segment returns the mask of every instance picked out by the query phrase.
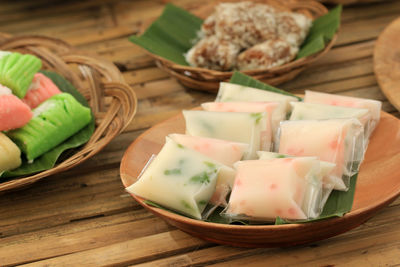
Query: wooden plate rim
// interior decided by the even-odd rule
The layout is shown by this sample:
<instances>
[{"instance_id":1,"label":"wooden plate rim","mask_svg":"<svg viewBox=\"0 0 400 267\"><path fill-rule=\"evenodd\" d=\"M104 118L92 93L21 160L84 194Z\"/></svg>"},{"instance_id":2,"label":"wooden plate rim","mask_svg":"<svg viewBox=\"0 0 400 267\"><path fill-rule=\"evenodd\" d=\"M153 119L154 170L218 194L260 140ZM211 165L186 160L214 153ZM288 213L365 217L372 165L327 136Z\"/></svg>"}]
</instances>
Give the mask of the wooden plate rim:
<instances>
[{"instance_id":1,"label":"wooden plate rim","mask_svg":"<svg viewBox=\"0 0 400 267\"><path fill-rule=\"evenodd\" d=\"M368 215L366 219L358 224L359 225L372 216L375 212L393 202L400 194L400 190L389 195L376 204L364 207L358 209L347 213L341 217L334 217L308 223L298 224L270 225L238 225L222 224L197 220L174 213L148 205L143 202L143 198L130 194L140 205L157 215L161 215L166 217L170 220L185 224L189 223L198 227L231 230L258 230L262 231L271 230L304 229L320 226L327 224L338 223L363 215ZM156 131L158 127L182 116L182 114L178 114L155 125L143 133L133 142L129 145L122 158L120 168L120 176L122 182L125 187L130 186L125 183L124 175L122 169L128 154L133 150L137 143L141 142L142 138L151 132ZM400 123L399 119L388 113L382 111L381 115L397 120L398 123ZM216 241L214 242L224 243L223 241ZM230 244L227 241L225 244Z\"/></svg>"}]
</instances>

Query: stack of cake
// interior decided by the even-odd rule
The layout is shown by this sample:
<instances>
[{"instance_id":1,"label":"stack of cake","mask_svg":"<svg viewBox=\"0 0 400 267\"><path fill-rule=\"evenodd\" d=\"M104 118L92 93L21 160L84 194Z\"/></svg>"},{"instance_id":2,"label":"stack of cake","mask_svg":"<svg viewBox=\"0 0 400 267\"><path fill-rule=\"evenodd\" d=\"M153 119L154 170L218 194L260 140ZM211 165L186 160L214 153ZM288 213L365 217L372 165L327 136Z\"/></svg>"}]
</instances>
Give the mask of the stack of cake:
<instances>
[{"instance_id":1,"label":"stack of cake","mask_svg":"<svg viewBox=\"0 0 400 267\"><path fill-rule=\"evenodd\" d=\"M21 150L27 162L31 162L61 143L87 125L91 120L91 112L89 108L83 106L71 95L67 93L62 93L52 81L44 75L38 72L42 65L41 60L33 55L1 51L0 56L0 177L3 172L17 168L21 165Z\"/></svg>"},{"instance_id":2,"label":"stack of cake","mask_svg":"<svg viewBox=\"0 0 400 267\"><path fill-rule=\"evenodd\" d=\"M279 10L271 6L265 4L253 2L241 2L237 3L221 3L216 6L215 12L206 19L203 24L200 33L200 40L186 53L186 61L192 66L224 71L235 69L246 70L267 69L287 63L295 58L301 45L305 39L312 24L312 20L303 14Z\"/></svg>"},{"instance_id":3,"label":"stack of cake","mask_svg":"<svg viewBox=\"0 0 400 267\"><path fill-rule=\"evenodd\" d=\"M222 215L234 219L243 219L253 221L270 221L278 217L294 220L311 219L319 216L332 190L348 191L351 176L357 173L370 137L379 121L381 105L379 101L326 94L307 91L302 102L295 97L228 83L221 83L216 102L202 104L203 110L184 110L183 114L186 122L186 135L172 134L167 137L166 143L160 152L144 171L136 183L127 188L128 191L170 209L197 219L205 219L209 213L204 211L206 206L225 206Z\"/></svg>"}]
</instances>

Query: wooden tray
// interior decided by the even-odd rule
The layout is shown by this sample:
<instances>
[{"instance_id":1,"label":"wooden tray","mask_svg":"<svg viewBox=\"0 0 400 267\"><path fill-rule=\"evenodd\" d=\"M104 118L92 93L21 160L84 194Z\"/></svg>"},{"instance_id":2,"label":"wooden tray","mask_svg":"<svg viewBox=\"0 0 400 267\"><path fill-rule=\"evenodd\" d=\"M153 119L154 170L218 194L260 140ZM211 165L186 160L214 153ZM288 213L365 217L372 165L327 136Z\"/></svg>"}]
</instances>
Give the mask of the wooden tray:
<instances>
[{"instance_id":1,"label":"wooden tray","mask_svg":"<svg viewBox=\"0 0 400 267\"><path fill-rule=\"evenodd\" d=\"M217 92L220 82L229 80L234 72L212 70L204 68L193 67L180 65L157 55L151 53L145 49L145 52L155 59L158 67L164 70L179 81L185 86L199 90L211 92ZM328 52L332 47L337 37L336 33L331 41L325 46L324 50L310 56L298 59L276 67L268 69L252 70L247 70L242 72L255 78L271 85L276 85L290 80L295 77L309 65ZM326 7L314 0L287 0L283 1L273 0L252 0L252 1L265 3L275 7L278 9L297 12L305 15L314 19L327 13ZM242 0L220 0L205 4L201 2L190 7L190 11L197 16L204 19L212 13L216 5L221 2L234 2ZM146 27L150 25L150 20L143 26L142 33Z\"/></svg>"},{"instance_id":2,"label":"wooden tray","mask_svg":"<svg viewBox=\"0 0 400 267\"><path fill-rule=\"evenodd\" d=\"M313 242L331 237L340 234L358 226L370 218L375 213L393 201L400 193L400 183L398 167L400 163L400 120L382 111L380 123L373 134L363 163L360 170L358 177L354 202L352 210L344 216L305 224L275 225L250 226L217 224L192 219L144 204L142 198L132 195L141 205L169 223L188 233L211 242L235 246L248 247L270 247L289 246ZM165 136L171 133L184 133L185 128L183 116L178 115L153 127L141 135L126 151L121 163L120 172L122 181L125 187L135 182L138 175L151 155L159 152L165 141Z\"/></svg>"},{"instance_id":3,"label":"wooden tray","mask_svg":"<svg viewBox=\"0 0 400 267\"><path fill-rule=\"evenodd\" d=\"M12 37L10 34L0 33L0 50L15 51L32 54L40 58L43 64L43 69L52 70L62 75L65 79L69 80L88 101L95 117L96 123L95 131L88 142L73 155L59 163L51 169L32 175L21 178L14 178L4 182L0 182L0 192L22 187L33 183L43 178L69 169L81 163L96 154L103 148L127 126L133 118L136 112L137 102L136 96L132 88L127 85L118 69L112 63L93 57L88 57L75 49L67 43L61 40L49 37L32 35L18 36Z\"/></svg>"},{"instance_id":4,"label":"wooden tray","mask_svg":"<svg viewBox=\"0 0 400 267\"><path fill-rule=\"evenodd\" d=\"M395 106L397 110L400 110L400 17L386 27L377 40L374 51L374 71L379 85L381 89L390 102Z\"/></svg>"}]
</instances>

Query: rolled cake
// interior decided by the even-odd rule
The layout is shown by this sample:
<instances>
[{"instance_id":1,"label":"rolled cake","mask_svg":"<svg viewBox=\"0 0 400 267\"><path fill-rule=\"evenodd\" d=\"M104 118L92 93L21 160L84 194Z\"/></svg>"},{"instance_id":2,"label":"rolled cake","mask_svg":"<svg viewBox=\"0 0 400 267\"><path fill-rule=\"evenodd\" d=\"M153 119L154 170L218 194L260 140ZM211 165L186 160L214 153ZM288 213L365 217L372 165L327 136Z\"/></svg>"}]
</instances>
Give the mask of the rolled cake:
<instances>
[{"instance_id":1,"label":"rolled cake","mask_svg":"<svg viewBox=\"0 0 400 267\"><path fill-rule=\"evenodd\" d=\"M0 86L0 131L7 131L13 129L19 128L23 126L29 122L33 115L30 108L17 97L13 95L10 89L1 85Z\"/></svg>"},{"instance_id":2,"label":"rolled cake","mask_svg":"<svg viewBox=\"0 0 400 267\"><path fill-rule=\"evenodd\" d=\"M23 55L19 53L12 53L5 56L0 59L0 84L1 84L11 89L14 95L18 96L20 98L24 97L33 79L35 73L39 71L42 65L41 60L33 55L27 54Z\"/></svg>"},{"instance_id":3,"label":"rolled cake","mask_svg":"<svg viewBox=\"0 0 400 267\"><path fill-rule=\"evenodd\" d=\"M4 134L0 132L0 177L3 172L14 169L20 166L21 164L21 160L20 156L21 152L19 148Z\"/></svg>"},{"instance_id":4,"label":"rolled cake","mask_svg":"<svg viewBox=\"0 0 400 267\"><path fill-rule=\"evenodd\" d=\"M0 50L0 59L7 55L11 54L12 53L8 51L4 51Z\"/></svg>"},{"instance_id":5,"label":"rolled cake","mask_svg":"<svg viewBox=\"0 0 400 267\"><path fill-rule=\"evenodd\" d=\"M91 113L90 109L82 105L71 95L67 93L62 93L51 97L33 110L34 116L29 123L19 129L8 132L7 134L19 147L25 154L28 160L31 161L58 145L68 138L73 135L89 123L91 119Z\"/></svg>"},{"instance_id":6,"label":"rolled cake","mask_svg":"<svg viewBox=\"0 0 400 267\"><path fill-rule=\"evenodd\" d=\"M219 70L226 71L232 69L236 64L236 58L240 50L240 47L228 41L219 39L215 36L211 36L205 38L200 41L187 52L185 56L186 61L192 66L197 67L201 67L215 70Z\"/></svg>"},{"instance_id":7,"label":"rolled cake","mask_svg":"<svg viewBox=\"0 0 400 267\"><path fill-rule=\"evenodd\" d=\"M41 73L36 73L30 86L25 96L22 101L24 102L32 109L36 108L40 104L52 96L56 94L60 94L62 92L58 88L52 81L52 80Z\"/></svg>"},{"instance_id":8,"label":"rolled cake","mask_svg":"<svg viewBox=\"0 0 400 267\"><path fill-rule=\"evenodd\" d=\"M298 52L298 47L293 46L285 40L281 39L271 39L273 40L268 40L261 43L257 44L241 53L239 55L237 59L237 66L239 70L248 70L269 69L278 66L280 66L294 59Z\"/></svg>"},{"instance_id":9,"label":"rolled cake","mask_svg":"<svg viewBox=\"0 0 400 267\"><path fill-rule=\"evenodd\" d=\"M312 20L303 14L291 12L282 12L277 14L276 15L277 32L279 37L286 41L291 45L296 47L300 47L300 46L306 38L310 28L312 24Z\"/></svg>"}]
</instances>

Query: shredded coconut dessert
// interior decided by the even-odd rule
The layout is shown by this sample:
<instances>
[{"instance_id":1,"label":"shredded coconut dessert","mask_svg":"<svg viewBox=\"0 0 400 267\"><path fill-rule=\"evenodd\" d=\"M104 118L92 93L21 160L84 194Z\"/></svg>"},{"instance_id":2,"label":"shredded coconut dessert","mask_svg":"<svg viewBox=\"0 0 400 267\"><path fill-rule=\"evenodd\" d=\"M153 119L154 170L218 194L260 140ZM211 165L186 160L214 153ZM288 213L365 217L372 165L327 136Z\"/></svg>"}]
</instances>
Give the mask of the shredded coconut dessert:
<instances>
[{"instance_id":1,"label":"shredded coconut dessert","mask_svg":"<svg viewBox=\"0 0 400 267\"><path fill-rule=\"evenodd\" d=\"M239 55L237 61L237 65L240 70L253 70L266 68L270 68L284 64L292 60L296 55L298 51L298 48L290 45L287 41L280 39L276 39L272 40L268 40L262 43L256 45L246 50Z\"/></svg>"},{"instance_id":2,"label":"shredded coconut dessert","mask_svg":"<svg viewBox=\"0 0 400 267\"><path fill-rule=\"evenodd\" d=\"M210 69L225 71L232 69L235 65L237 56L240 50L238 46L228 41L219 39L215 36L211 36L203 39L198 42L195 46L190 49L186 55L186 60L191 66L200 67L204 67Z\"/></svg>"},{"instance_id":3,"label":"shredded coconut dessert","mask_svg":"<svg viewBox=\"0 0 400 267\"><path fill-rule=\"evenodd\" d=\"M311 19L301 14L297 13L284 12L276 14L277 30L279 37L285 40L293 46L297 46L298 47L302 44L306 37L310 28L312 23Z\"/></svg>"},{"instance_id":4,"label":"shredded coconut dessert","mask_svg":"<svg viewBox=\"0 0 400 267\"><path fill-rule=\"evenodd\" d=\"M238 45L242 48L248 48L265 40L277 38L275 14L275 9L267 5L250 2L241 2L239 3L221 3L216 7L215 30L215 34L219 39L228 40Z\"/></svg>"},{"instance_id":5,"label":"shredded coconut dessert","mask_svg":"<svg viewBox=\"0 0 400 267\"><path fill-rule=\"evenodd\" d=\"M260 69L267 69L284 64L294 59L298 51L300 46L305 39L312 24L312 20L303 14L290 12L283 12L263 3L248 2L230 3L221 3L215 7L215 12L205 19L199 33L200 41L187 52L186 57L187 62L192 66L205 68L222 71L227 71L235 69L243 70Z\"/></svg>"}]
</instances>

